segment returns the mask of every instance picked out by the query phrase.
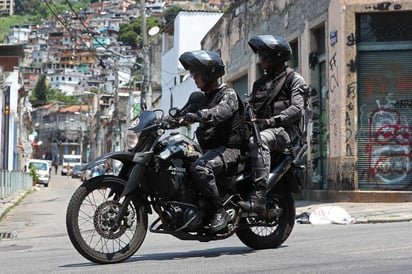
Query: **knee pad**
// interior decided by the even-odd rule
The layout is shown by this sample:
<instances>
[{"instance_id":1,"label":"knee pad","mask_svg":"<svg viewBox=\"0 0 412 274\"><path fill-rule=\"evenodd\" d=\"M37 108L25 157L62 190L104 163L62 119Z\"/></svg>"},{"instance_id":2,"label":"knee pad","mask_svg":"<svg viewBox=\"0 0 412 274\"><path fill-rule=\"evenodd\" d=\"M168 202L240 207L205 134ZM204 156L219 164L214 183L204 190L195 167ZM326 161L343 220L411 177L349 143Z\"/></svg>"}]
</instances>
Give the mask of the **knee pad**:
<instances>
[{"instance_id":1,"label":"knee pad","mask_svg":"<svg viewBox=\"0 0 412 274\"><path fill-rule=\"evenodd\" d=\"M290 136L289 135L283 127L279 127L281 128L277 128L277 140L279 148L286 148L291 142Z\"/></svg>"}]
</instances>

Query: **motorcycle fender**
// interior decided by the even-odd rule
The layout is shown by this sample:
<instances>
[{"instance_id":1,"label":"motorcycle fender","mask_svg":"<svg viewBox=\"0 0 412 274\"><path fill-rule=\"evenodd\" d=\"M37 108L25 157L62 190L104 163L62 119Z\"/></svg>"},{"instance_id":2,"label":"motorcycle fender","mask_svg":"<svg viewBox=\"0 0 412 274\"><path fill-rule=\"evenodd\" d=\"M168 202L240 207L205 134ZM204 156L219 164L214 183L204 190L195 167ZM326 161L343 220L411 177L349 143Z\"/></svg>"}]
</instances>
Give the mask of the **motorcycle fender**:
<instances>
[{"instance_id":1,"label":"motorcycle fender","mask_svg":"<svg viewBox=\"0 0 412 274\"><path fill-rule=\"evenodd\" d=\"M121 195L121 196L125 196L131 193L136 190L136 189L141 188L141 182L146 169L146 167L153 156L153 152L149 151L147 152L135 153L133 158L133 162L137 163L136 164L133 168L127 182L126 186Z\"/></svg>"},{"instance_id":2,"label":"motorcycle fender","mask_svg":"<svg viewBox=\"0 0 412 274\"><path fill-rule=\"evenodd\" d=\"M119 160L121 162L132 162L135 155L136 154L131 152L125 151L118 151L116 152L110 152L98 157L91 161L86 164L82 169L83 170L91 169L92 168L99 165L103 164L109 159Z\"/></svg>"},{"instance_id":3,"label":"motorcycle fender","mask_svg":"<svg viewBox=\"0 0 412 274\"><path fill-rule=\"evenodd\" d=\"M144 199L140 193L136 192L135 195L135 196L140 197L139 199L141 200L142 204L144 204L145 209L148 214L152 214L153 212L151 208L150 203L145 199ZM106 179L111 177L118 178L117 176L111 175L101 175L103 176L94 177L89 180L88 183L93 182L101 181L106 180ZM122 181L116 181L124 188L125 188L127 184L124 180L120 180Z\"/></svg>"}]
</instances>

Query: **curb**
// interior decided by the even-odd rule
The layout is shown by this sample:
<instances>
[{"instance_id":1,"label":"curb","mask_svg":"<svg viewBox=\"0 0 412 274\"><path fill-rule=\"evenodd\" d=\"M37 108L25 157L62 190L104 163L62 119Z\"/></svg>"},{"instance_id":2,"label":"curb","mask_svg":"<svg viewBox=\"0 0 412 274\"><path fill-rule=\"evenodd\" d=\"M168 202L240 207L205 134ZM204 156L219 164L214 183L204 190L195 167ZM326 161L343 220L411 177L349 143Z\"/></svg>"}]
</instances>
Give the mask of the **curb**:
<instances>
[{"instance_id":1,"label":"curb","mask_svg":"<svg viewBox=\"0 0 412 274\"><path fill-rule=\"evenodd\" d=\"M386 223L405 222L411 222L412 220L412 218L405 218L399 217L401 218L391 218L373 219L366 219L368 218L362 219L357 219L355 218L356 221L355 224L369 224Z\"/></svg>"},{"instance_id":2,"label":"curb","mask_svg":"<svg viewBox=\"0 0 412 274\"><path fill-rule=\"evenodd\" d=\"M355 220L355 224L366 224L383 223L406 222L412 222L412 203L366 203L344 202L330 202L308 201L296 201L296 215L298 216L304 213L308 213L310 214L321 207L337 206L343 209Z\"/></svg>"},{"instance_id":3,"label":"curb","mask_svg":"<svg viewBox=\"0 0 412 274\"><path fill-rule=\"evenodd\" d=\"M300 193L296 195L298 200L306 200L324 202L343 202L366 203L393 203L408 202L412 202L412 191L391 191L387 190L383 191L373 190L374 191L360 190L308 190L304 189Z\"/></svg>"},{"instance_id":4,"label":"curb","mask_svg":"<svg viewBox=\"0 0 412 274\"><path fill-rule=\"evenodd\" d=\"M36 190L35 187L32 187L26 190L21 190L14 193L0 201L0 223L10 210L12 208L21 202L24 197Z\"/></svg>"}]
</instances>

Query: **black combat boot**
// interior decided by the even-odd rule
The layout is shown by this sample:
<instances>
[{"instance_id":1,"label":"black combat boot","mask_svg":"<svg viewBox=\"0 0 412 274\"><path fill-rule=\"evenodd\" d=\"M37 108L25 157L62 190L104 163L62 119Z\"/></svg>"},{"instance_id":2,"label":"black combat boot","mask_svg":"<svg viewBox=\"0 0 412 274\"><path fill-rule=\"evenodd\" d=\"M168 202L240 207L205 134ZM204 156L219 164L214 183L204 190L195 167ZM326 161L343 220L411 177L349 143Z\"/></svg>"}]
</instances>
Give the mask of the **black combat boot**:
<instances>
[{"instance_id":1,"label":"black combat boot","mask_svg":"<svg viewBox=\"0 0 412 274\"><path fill-rule=\"evenodd\" d=\"M210 180L212 181L207 182L207 188L203 188L202 191L205 196L208 197L212 207L215 211L210 220L209 224L206 228L212 233L217 232L221 230L226 227L228 223L230 218L228 214L224 209L222 203L215 180Z\"/></svg>"},{"instance_id":2,"label":"black combat boot","mask_svg":"<svg viewBox=\"0 0 412 274\"><path fill-rule=\"evenodd\" d=\"M210 221L210 226L209 224L208 230L212 233L217 232L223 229L227 226L229 220L229 216L227 212L222 208L221 208L213 215Z\"/></svg>"},{"instance_id":3,"label":"black combat boot","mask_svg":"<svg viewBox=\"0 0 412 274\"><path fill-rule=\"evenodd\" d=\"M264 186L260 185L261 186L258 185L252 192L249 197L247 201L242 201L238 202L238 205L244 210L250 212L254 212L259 213L265 211L266 207L266 199L265 195L266 189Z\"/></svg>"}]
</instances>

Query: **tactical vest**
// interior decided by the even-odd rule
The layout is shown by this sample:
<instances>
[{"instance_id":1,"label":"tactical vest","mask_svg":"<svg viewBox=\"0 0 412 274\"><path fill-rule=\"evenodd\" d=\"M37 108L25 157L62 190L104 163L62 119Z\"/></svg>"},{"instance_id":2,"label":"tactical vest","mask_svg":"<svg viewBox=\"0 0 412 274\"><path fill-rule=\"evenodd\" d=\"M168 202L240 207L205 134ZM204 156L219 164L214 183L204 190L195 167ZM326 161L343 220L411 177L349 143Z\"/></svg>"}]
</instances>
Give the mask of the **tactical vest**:
<instances>
[{"instance_id":1,"label":"tactical vest","mask_svg":"<svg viewBox=\"0 0 412 274\"><path fill-rule=\"evenodd\" d=\"M235 148L240 148L244 140L246 139L244 129L244 123L242 110L244 109L241 106L242 102L238 100L239 107L237 111L233 113L232 117L224 122L217 125L212 125L209 123L200 123L196 131L196 135L199 143L202 149L206 150L216 148L220 146ZM222 95L223 97L224 91L229 88L225 85L219 89L215 91L210 95L206 97L206 108L211 108L217 105L220 100Z\"/></svg>"},{"instance_id":2,"label":"tactical vest","mask_svg":"<svg viewBox=\"0 0 412 274\"><path fill-rule=\"evenodd\" d=\"M278 114L283 110L289 107L290 103L290 96L291 96L289 87L290 83L293 78L293 70L288 68L286 71L274 77L265 75L259 79L254 83L252 94L249 102L252 106L254 110L256 117L262 119L267 119ZM277 96L271 96L271 93L275 92L274 90L278 84L283 79L284 83L276 95Z\"/></svg>"}]
</instances>

